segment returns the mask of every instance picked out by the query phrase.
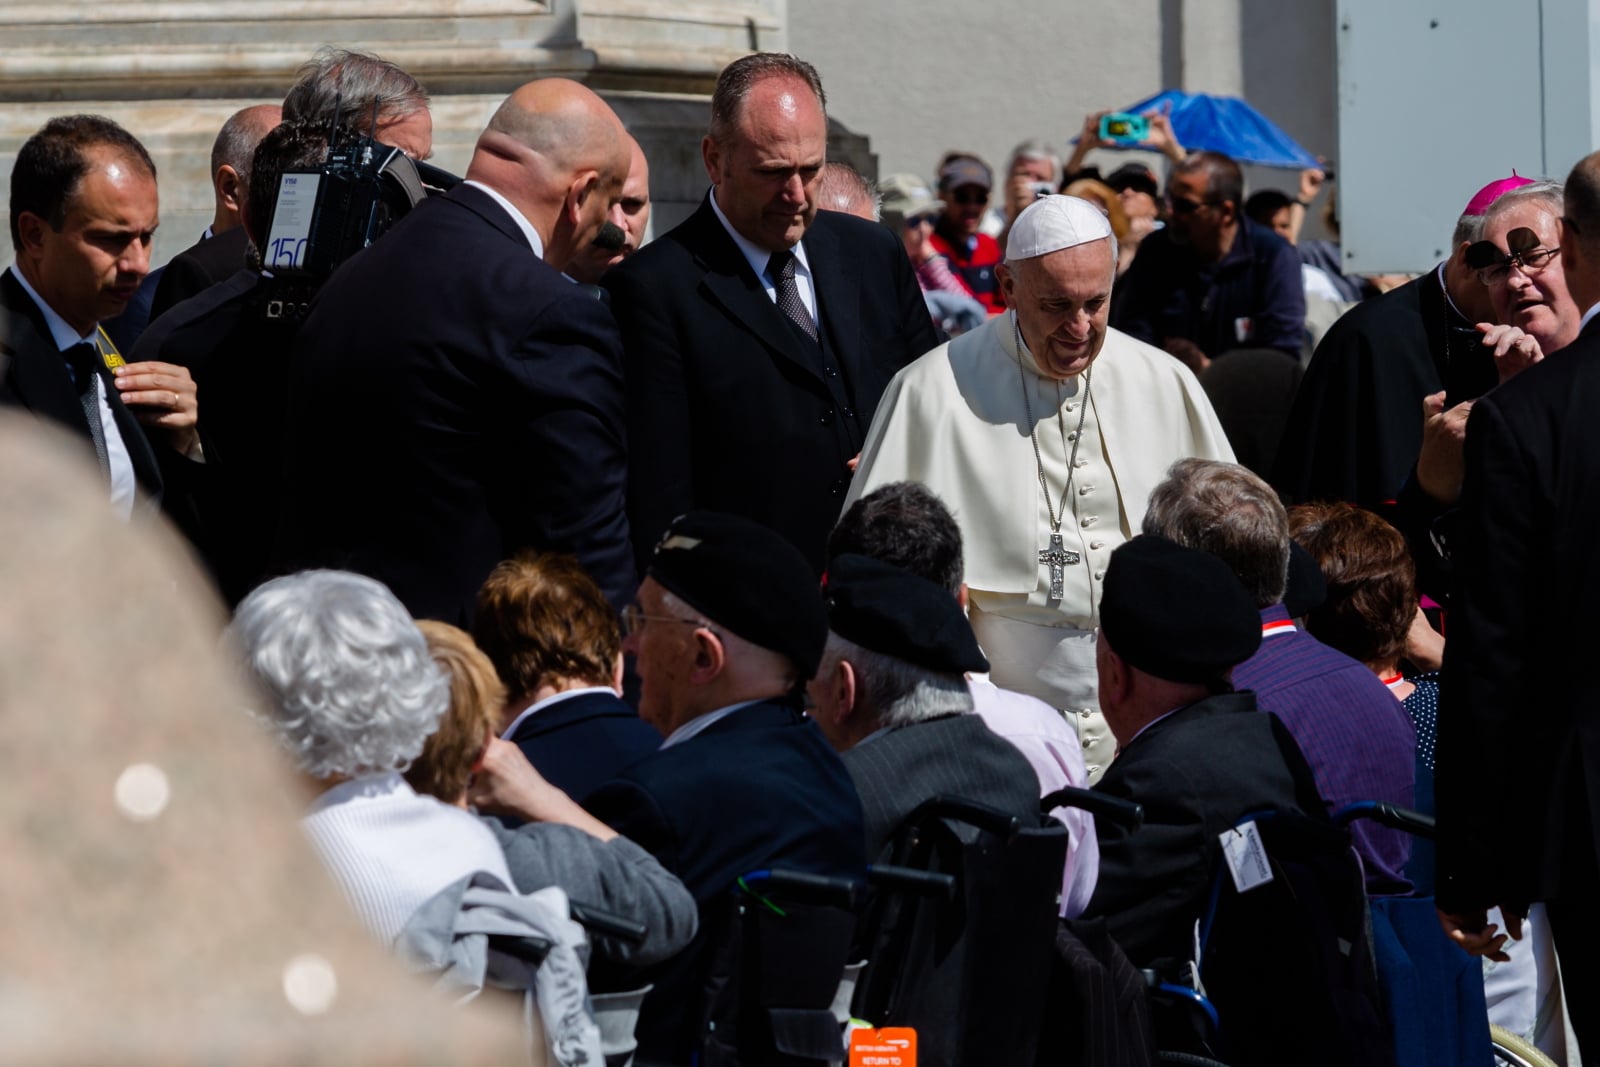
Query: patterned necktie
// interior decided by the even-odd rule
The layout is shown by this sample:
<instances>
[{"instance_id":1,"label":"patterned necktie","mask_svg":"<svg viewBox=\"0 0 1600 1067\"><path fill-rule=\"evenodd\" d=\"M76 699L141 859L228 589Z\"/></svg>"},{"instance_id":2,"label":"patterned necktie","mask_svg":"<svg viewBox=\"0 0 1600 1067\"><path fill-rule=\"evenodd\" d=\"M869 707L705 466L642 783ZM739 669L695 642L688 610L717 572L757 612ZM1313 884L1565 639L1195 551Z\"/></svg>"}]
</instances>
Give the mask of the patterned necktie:
<instances>
[{"instance_id":1,"label":"patterned necktie","mask_svg":"<svg viewBox=\"0 0 1600 1067\"><path fill-rule=\"evenodd\" d=\"M779 308L813 340L818 338L817 326L810 313L801 299L795 279L796 259L792 252L784 250L772 253L767 268L768 275L774 282L776 290L776 302Z\"/></svg>"},{"instance_id":2,"label":"patterned necktie","mask_svg":"<svg viewBox=\"0 0 1600 1067\"><path fill-rule=\"evenodd\" d=\"M101 357L96 345L88 343L80 343L65 350L63 354L84 412L96 455L102 471L109 474L109 461L102 420L99 391L96 385L97 376L96 365Z\"/></svg>"}]
</instances>

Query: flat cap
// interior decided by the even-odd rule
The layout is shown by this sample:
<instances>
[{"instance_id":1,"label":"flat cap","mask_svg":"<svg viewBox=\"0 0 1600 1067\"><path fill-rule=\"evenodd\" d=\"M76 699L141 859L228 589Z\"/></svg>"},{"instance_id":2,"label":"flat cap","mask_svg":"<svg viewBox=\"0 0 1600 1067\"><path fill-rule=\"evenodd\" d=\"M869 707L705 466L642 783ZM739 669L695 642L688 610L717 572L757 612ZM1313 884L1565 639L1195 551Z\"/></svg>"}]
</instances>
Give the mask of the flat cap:
<instances>
[{"instance_id":1,"label":"flat cap","mask_svg":"<svg viewBox=\"0 0 1600 1067\"><path fill-rule=\"evenodd\" d=\"M1261 642L1261 620L1254 603L1231 569L1215 556L1156 536L1139 535L1114 550L1105 577L1100 619L1101 632L1116 655L1132 666L1167 681L1199 683L1213 680L1254 654Z\"/></svg>"},{"instance_id":2,"label":"flat cap","mask_svg":"<svg viewBox=\"0 0 1600 1067\"><path fill-rule=\"evenodd\" d=\"M790 657L805 680L816 674L829 630L816 573L797 547L768 527L736 515L700 510L676 517L657 545L647 571L651 579L745 641Z\"/></svg>"},{"instance_id":3,"label":"flat cap","mask_svg":"<svg viewBox=\"0 0 1600 1067\"><path fill-rule=\"evenodd\" d=\"M843 554L831 560L823 593L831 631L863 648L943 675L988 671L989 667L957 599L942 587L885 562L858 554Z\"/></svg>"}]
</instances>

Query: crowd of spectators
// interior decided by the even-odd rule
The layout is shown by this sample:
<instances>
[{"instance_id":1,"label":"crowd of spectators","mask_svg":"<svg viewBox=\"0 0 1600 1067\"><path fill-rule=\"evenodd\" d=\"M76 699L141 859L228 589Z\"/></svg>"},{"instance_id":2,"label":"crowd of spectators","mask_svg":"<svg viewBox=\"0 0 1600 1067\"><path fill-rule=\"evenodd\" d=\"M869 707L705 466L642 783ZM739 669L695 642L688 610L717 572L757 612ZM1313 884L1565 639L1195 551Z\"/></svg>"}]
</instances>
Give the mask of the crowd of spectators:
<instances>
[{"instance_id":1,"label":"crowd of spectators","mask_svg":"<svg viewBox=\"0 0 1600 1067\"><path fill-rule=\"evenodd\" d=\"M409 964L484 986L524 975L539 1059L684 1064L797 1039L782 1026L717 1032L717 1010L741 979L735 890L784 915L746 882L778 869L847 884L919 853L923 805L958 797L1001 825L1061 835L1044 910L1061 937L1170 981L1185 973L1227 873L1247 893L1230 837L1242 819L1270 810L1345 842L1359 900L1438 898L1437 951L1492 961L1478 1012L1562 1058L1586 1038L1596 1044L1589 893L1599 890L1581 604L1593 566L1582 542L1597 489L1585 331L1600 301L1600 155L1581 161L1568 180L1493 180L1462 212L1447 260L1413 281L1346 276L1324 170L1248 195L1238 160L1182 145L1161 111L1138 146L1165 169L1123 161L1092 111L1064 156L1042 138L1021 140L1000 169L964 150L878 182L827 154L826 96L816 70L796 56L756 52L719 77L701 150L710 188L692 216L651 240L647 150L597 93L561 77L524 84L495 110L460 179L430 165L433 123L424 86L382 57L324 48L285 93L229 117L210 157L216 214L197 244L152 271L157 169L135 133L96 115L52 118L20 148L11 176L12 265L0 277L0 405L67 433L113 515L179 530L230 617L220 646L254 684L248 718L285 753L302 787L300 829L363 927ZM333 144L372 138L394 225L320 266L275 252L297 177L320 170ZM1391 821L1335 825L1337 810L1367 801L1437 819L1438 848ZM511 972L469 947L490 928L543 946ZM1492 810L1483 775L1510 759L1515 796ZM823 938L788 949L839 970ZM1007 951L1052 960L1063 949L1045 938ZM1304 239L1319 196L1329 239Z\"/></svg>"}]
</instances>

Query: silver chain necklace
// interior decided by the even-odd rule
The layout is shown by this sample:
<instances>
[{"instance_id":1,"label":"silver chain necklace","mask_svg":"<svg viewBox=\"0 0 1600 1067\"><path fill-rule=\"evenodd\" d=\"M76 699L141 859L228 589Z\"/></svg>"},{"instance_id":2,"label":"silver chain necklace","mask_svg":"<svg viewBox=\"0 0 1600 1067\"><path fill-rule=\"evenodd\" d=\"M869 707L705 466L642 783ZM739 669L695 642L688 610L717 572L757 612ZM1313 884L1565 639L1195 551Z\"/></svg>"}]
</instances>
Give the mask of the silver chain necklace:
<instances>
[{"instance_id":1,"label":"silver chain necklace","mask_svg":"<svg viewBox=\"0 0 1600 1067\"><path fill-rule=\"evenodd\" d=\"M1052 505L1035 424L1032 416L1028 385L1022 355L1024 345L1017 316L1014 309L1011 313L1016 341L1016 356L1026 415L1035 457L1038 480L1045 500L1051 530L1050 545L1038 553L1039 564L1049 568L1050 587L1049 598L1056 601L1064 598L1064 566L1080 563L1080 553L1066 549L1060 532L1070 497L1079 446L1090 400L1092 366L1084 372L1082 405L1076 429L1069 440L1061 411L1060 381L1056 381L1058 397L1057 412L1058 427L1062 437L1064 451L1069 451L1068 476L1058 509Z\"/></svg>"}]
</instances>

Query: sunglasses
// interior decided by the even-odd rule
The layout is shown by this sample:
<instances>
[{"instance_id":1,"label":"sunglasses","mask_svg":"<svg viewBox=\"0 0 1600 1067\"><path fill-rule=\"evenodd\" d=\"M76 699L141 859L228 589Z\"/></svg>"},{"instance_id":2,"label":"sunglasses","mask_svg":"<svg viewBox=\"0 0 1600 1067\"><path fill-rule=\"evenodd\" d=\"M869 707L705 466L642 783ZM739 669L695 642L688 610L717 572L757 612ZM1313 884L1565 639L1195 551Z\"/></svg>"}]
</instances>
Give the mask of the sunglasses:
<instances>
[{"instance_id":1,"label":"sunglasses","mask_svg":"<svg viewBox=\"0 0 1600 1067\"><path fill-rule=\"evenodd\" d=\"M923 225L936 226L938 215L934 213L924 213L906 218L904 226L908 229L914 229Z\"/></svg>"},{"instance_id":2,"label":"sunglasses","mask_svg":"<svg viewBox=\"0 0 1600 1067\"><path fill-rule=\"evenodd\" d=\"M1196 213L1206 206L1213 206L1208 202L1198 201L1184 197L1175 197L1168 194L1166 201L1172 214L1185 216Z\"/></svg>"},{"instance_id":3,"label":"sunglasses","mask_svg":"<svg viewBox=\"0 0 1600 1067\"><path fill-rule=\"evenodd\" d=\"M991 194L988 190L965 188L952 191L951 196L955 203L962 205L979 205L986 204L989 200Z\"/></svg>"},{"instance_id":4,"label":"sunglasses","mask_svg":"<svg viewBox=\"0 0 1600 1067\"><path fill-rule=\"evenodd\" d=\"M1531 228L1518 227L1506 235L1509 252L1503 253L1490 241L1480 241L1467 249L1466 262L1483 285L1496 285L1506 280L1512 267L1517 265L1527 277L1544 271L1560 250L1541 246L1537 234Z\"/></svg>"}]
</instances>

